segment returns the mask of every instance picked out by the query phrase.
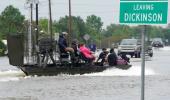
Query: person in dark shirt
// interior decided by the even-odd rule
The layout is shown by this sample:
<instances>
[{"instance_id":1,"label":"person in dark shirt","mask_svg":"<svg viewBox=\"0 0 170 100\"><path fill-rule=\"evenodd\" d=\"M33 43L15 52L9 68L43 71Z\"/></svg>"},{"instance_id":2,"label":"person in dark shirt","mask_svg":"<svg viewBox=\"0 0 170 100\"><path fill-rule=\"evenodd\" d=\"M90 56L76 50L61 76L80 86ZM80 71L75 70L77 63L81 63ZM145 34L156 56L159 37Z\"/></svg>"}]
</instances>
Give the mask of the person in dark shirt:
<instances>
[{"instance_id":1,"label":"person in dark shirt","mask_svg":"<svg viewBox=\"0 0 170 100\"><path fill-rule=\"evenodd\" d=\"M129 63L130 63L130 58L125 55L127 54L123 53L119 55L121 56L120 57Z\"/></svg>"},{"instance_id":2,"label":"person in dark shirt","mask_svg":"<svg viewBox=\"0 0 170 100\"><path fill-rule=\"evenodd\" d=\"M108 53L109 52L105 49L107 48L103 48L101 53L100 53L98 58L97 61L97 62L101 59L102 59L100 63L101 66L105 65L104 64L105 61L106 63L106 57Z\"/></svg>"},{"instance_id":3,"label":"person in dark shirt","mask_svg":"<svg viewBox=\"0 0 170 100\"><path fill-rule=\"evenodd\" d=\"M96 45L95 44L91 44L88 46L91 51L95 52L96 50Z\"/></svg>"},{"instance_id":4,"label":"person in dark shirt","mask_svg":"<svg viewBox=\"0 0 170 100\"><path fill-rule=\"evenodd\" d=\"M117 65L117 56L113 48L110 49L110 54L108 56L108 60L109 66L113 66Z\"/></svg>"},{"instance_id":5,"label":"person in dark shirt","mask_svg":"<svg viewBox=\"0 0 170 100\"><path fill-rule=\"evenodd\" d=\"M58 45L61 53L74 52L74 49L70 47L69 48L66 40L66 37L68 33L64 32L61 32L63 33L59 36Z\"/></svg>"},{"instance_id":6,"label":"person in dark shirt","mask_svg":"<svg viewBox=\"0 0 170 100\"><path fill-rule=\"evenodd\" d=\"M77 39L73 39L73 42L72 40L71 46L74 50L74 57L72 57L71 61L73 62L71 63L75 63L78 64L80 61L80 53L78 49L78 40ZM72 54L72 56L73 56L73 55Z\"/></svg>"},{"instance_id":7,"label":"person in dark shirt","mask_svg":"<svg viewBox=\"0 0 170 100\"><path fill-rule=\"evenodd\" d=\"M74 53L74 49L73 48L68 46L66 39L66 38L68 34L69 33L63 32L62 33L59 37L58 44L58 45L60 53L60 57L61 59L64 58L69 58L69 55L71 59L74 59L75 57Z\"/></svg>"},{"instance_id":8,"label":"person in dark shirt","mask_svg":"<svg viewBox=\"0 0 170 100\"><path fill-rule=\"evenodd\" d=\"M78 45L78 40L77 39L73 39L72 44L71 42L71 46L74 50L75 56L79 56Z\"/></svg>"}]
</instances>

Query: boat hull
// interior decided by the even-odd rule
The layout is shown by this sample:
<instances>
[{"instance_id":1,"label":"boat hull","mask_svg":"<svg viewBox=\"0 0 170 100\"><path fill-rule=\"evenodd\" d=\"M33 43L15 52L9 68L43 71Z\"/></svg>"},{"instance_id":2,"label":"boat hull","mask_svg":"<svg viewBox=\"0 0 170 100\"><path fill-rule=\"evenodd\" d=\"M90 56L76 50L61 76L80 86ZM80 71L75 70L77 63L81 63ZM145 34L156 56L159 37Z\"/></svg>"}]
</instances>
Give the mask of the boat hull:
<instances>
[{"instance_id":1,"label":"boat hull","mask_svg":"<svg viewBox=\"0 0 170 100\"><path fill-rule=\"evenodd\" d=\"M92 73L97 72L101 72L109 68L113 68L114 67L119 68L125 70L130 68L132 66L130 65L125 65L109 66L105 66L93 65L79 64L78 66L74 66L67 64L69 65L48 65L45 67L34 65L25 65L19 68L27 75L34 75L43 76L41 75L45 76L48 75L48 76L52 75L65 74L72 74L70 75L79 74Z\"/></svg>"}]
</instances>

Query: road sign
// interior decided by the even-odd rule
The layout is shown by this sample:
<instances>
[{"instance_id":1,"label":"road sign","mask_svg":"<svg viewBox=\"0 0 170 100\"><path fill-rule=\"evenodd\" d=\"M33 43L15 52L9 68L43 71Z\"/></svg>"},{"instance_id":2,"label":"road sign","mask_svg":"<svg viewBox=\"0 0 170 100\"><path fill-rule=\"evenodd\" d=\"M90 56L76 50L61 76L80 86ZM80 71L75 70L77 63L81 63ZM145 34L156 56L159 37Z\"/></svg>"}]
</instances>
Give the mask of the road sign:
<instances>
[{"instance_id":1,"label":"road sign","mask_svg":"<svg viewBox=\"0 0 170 100\"><path fill-rule=\"evenodd\" d=\"M87 42L90 38L91 37L87 34L86 33L83 37Z\"/></svg>"},{"instance_id":2,"label":"road sign","mask_svg":"<svg viewBox=\"0 0 170 100\"><path fill-rule=\"evenodd\" d=\"M168 8L168 0L121 0L120 3L120 14L119 21L120 23L137 24L167 24Z\"/></svg>"}]
</instances>

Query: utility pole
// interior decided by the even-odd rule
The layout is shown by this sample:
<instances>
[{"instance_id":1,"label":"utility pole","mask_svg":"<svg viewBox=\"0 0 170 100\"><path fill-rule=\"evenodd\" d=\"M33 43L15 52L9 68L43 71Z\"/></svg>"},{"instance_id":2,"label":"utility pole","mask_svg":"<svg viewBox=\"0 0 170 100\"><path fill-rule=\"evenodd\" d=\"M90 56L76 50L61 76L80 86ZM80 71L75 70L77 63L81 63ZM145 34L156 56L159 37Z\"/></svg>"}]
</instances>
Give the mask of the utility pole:
<instances>
[{"instance_id":1,"label":"utility pole","mask_svg":"<svg viewBox=\"0 0 170 100\"><path fill-rule=\"evenodd\" d=\"M48 27L50 35L51 41L51 43L53 38L52 31L52 20L51 7L51 0L49 0L49 23Z\"/></svg>"},{"instance_id":2,"label":"utility pole","mask_svg":"<svg viewBox=\"0 0 170 100\"><path fill-rule=\"evenodd\" d=\"M69 0L69 46L71 46L72 34L72 24L71 11L71 0Z\"/></svg>"},{"instance_id":3,"label":"utility pole","mask_svg":"<svg viewBox=\"0 0 170 100\"><path fill-rule=\"evenodd\" d=\"M38 16L38 5L39 1L37 0L35 1L36 5L36 29L35 27L36 33L36 44L38 47L38 44L39 32L38 19L39 21Z\"/></svg>"},{"instance_id":4,"label":"utility pole","mask_svg":"<svg viewBox=\"0 0 170 100\"><path fill-rule=\"evenodd\" d=\"M35 40L36 43L35 48L36 46L36 52L37 60L37 64L40 64L40 59L39 54L38 51L39 53L38 48L39 48L38 45L39 32L38 19L39 21L38 16L38 9L39 11L38 6L39 1L37 0L35 0L36 8L36 25L35 29L36 33L35 38L36 42Z\"/></svg>"}]
</instances>

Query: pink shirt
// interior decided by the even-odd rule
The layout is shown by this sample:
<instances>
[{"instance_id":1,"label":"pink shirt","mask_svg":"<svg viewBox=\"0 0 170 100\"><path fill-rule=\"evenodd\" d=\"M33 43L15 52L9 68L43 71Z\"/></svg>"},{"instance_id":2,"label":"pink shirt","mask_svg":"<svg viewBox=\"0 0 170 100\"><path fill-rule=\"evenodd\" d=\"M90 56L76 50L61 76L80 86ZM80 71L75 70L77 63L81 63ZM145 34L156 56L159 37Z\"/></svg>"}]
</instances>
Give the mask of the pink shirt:
<instances>
[{"instance_id":1,"label":"pink shirt","mask_svg":"<svg viewBox=\"0 0 170 100\"><path fill-rule=\"evenodd\" d=\"M94 58L94 56L93 56L91 51L86 47L85 46L81 46L79 49L81 53L82 52L83 53L85 57L90 58Z\"/></svg>"}]
</instances>

